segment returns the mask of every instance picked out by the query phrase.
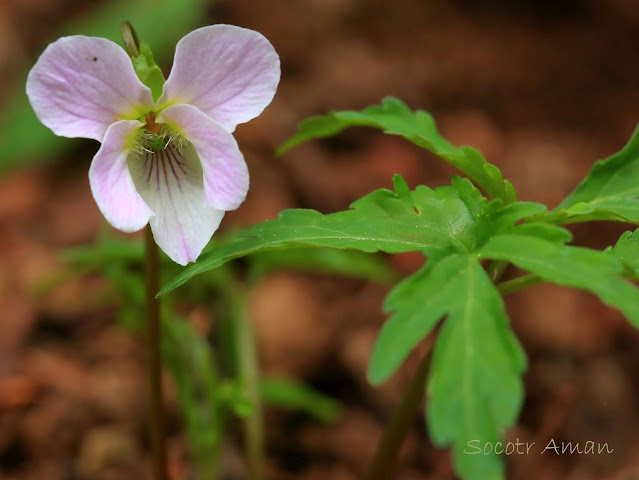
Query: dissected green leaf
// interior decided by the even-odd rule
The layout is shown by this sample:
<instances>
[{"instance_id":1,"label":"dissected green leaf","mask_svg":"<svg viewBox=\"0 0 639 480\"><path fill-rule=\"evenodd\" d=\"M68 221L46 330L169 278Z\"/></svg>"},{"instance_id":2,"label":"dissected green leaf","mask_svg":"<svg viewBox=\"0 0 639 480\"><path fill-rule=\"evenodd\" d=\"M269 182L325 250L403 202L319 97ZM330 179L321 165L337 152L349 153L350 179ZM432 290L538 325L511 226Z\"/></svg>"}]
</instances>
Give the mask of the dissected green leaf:
<instances>
[{"instance_id":1,"label":"dissected green leaf","mask_svg":"<svg viewBox=\"0 0 639 480\"><path fill-rule=\"evenodd\" d=\"M436 257L431 257L424 268L404 280L394 287L386 299L384 306L385 311L392 314L383 327L377 341L369 367L368 375L372 383L382 383L395 371L410 352L429 332L437 322L448 310L459 294L459 287L456 276L464 272L464 257L449 256L440 260ZM550 244L562 244L570 239L570 233L564 229L553 225L526 224L512 228L514 222L523 216L537 214L540 209L538 204L509 204L493 217L485 217L483 227L477 227L477 230L485 229L496 235L525 235L530 238L538 238ZM481 225L481 217L477 217L477 224ZM476 247L482 251L483 242ZM486 206L484 211L489 212L490 208ZM489 244L491 239L485 239Z\"/></svg>"},{"instance_id":2,"label":"dissected green leaf","mask_svg":"<svg viewBox=\"0 0 639 480\"><path fill-rule=\"evenodd\" d=\"M312 117L301 122L298 127L298 132L278 149L277 153L281 154L299 144L312 139L333 136L351 126L368 126L382 129L387 133L401 136L439 156L466 174L491 197L509 203L515 201L516 197L512 184L505 180L497 167L487 162L478 150L468 147L455 147L438 134L432 115L422 110L412 111L401 101L392 97L383 98L382 104L368 107L361 111L334 111L324 116Z\"/></svg>"},{"instance_id":3,"label":"dissected green leaf","mask_svg":"<svg viewBox=\"0 0 639 480\"><path fill-rule=\"evenodd\" d=\"M329 247L341 249L354 249L366 252L383 251L389 253L423 251L433 254L442 251L469 253L478 249L490 236L509 230L518 220L540 212L544 207L538 204L520 202L501 208L501 201L488 202L468 180L454 177L452 186L443 186L433 189L421 185L412 191L404 188L405 182L397 175L394 182L397 192L382 189L372 192L353 203L350 210L324 215L312 210L293 209L281 212L279 218L262 223L236 234L234 239L217 247L184 270L160 291L162 295L180 286L196 275L218 267L228 261L243 256L269 250L316 247ZM539 228L541 236L566 236L566 231L556 226Z\"/></svg>"},{"instance_id":4,"label":"dissected green leaf","mask_svg":"<svg viewBox=\"0 0 639 480\"><path fill-rule=\"evenodd\" d=\"M274 407L293 410L300 410L305 412L319 420L326 422L336 421L340 414L341 406L336 400L308 386L293 380L281 378L264 378L261 383L261 393L265 403Z\"/></svg>"},{"instance_id":5,"label":"dissected green leaf","mask_svg":"<svg viewBox=\"0 0 639 480\"><path fill-rule=\"evenodd\" d=\"M453 458L456 469L465 480L504 479L502 463L496 454L469 454L468 442L477 440L483 443L500 441L503 430L515 424L523 399L523 388L521 376L526 366L525 355L510 328L501 297L477 260L473 258L465 258L465 268L454 277L456 286L449 287L451 295L448 308L449 314L442 327L434 350L428 387L427 415L432 439L437 446L452 445Z\"/></svg>"},{"instance_id":6,"label":"dissected green leaf","mask_svg":"<svg viewBox=\"0 0 639 480\"><path fill-rule=\"evenodd\" d=\"M235 240L223 245L202 257L192 266L186 269L161 290L161 295L183 284L195 275L217 267L234 258L270 249L298 247L325 247L357 249L366 252L384 251L390 253L427 250L433 252L441 250L467 252L474 248L478 235L476 220L481 210L496 211L496 203L490 204L483 198L481 205L473 205L467 197L471 194L472 185L467 181L458 180L455 187L444 186L433 190L421 185L413 191L400 194L384 189L374 191L353 203L350 210L324 215L312 210L293 209L282 212L278 218L259 224L240 233Z\"/></svg>"},{"instance_id":7,"label":"dissected green leaf","mask_svg":"<svg viewBox=\"0 0 639 480\"><path fill-rule=\"evenodd\" d=\"M385 300L384 311L392 314L385 323L377 339L368 369L368 377L372 384L381 384L396 370L411 351L433 328L438 321L446 314L457 295L460 277L467 262L463 256L449 256L440 261L429 259L425 267L405 279L393 288Z\"/></svg>"},{"instance_id":8,"label":"dissected green leaf","mask_svg":"<svg viewBox=\"0 0 639 480\"><path fill-rule=\"evenodd\" d=\"M588 176L581 183L548 217L540 217L544 221L550 221L558 223L567 223L597 220L610 220L639 223L639 155L639 126L628 143L622 150L605 160L596 162Z\"/></svg>"},{"instance_id":9,"label":"dissected green leaf","mask_svg":"<svg viewBox=\"0 0 639 480\"><path fill-rule=\"evenodd\" d=\"M429 259L427 266L398 285L387 298L384 309L393 313L384 326L376 344L369 368L369 377L375 384L383 381L396 369L406 356L443 316L448 314L436 343L428 385L428 422L434 443L439 446L452 446L456 469L467 479L483 479L502 478L503 466L495 455L468 455L464 453L468 441L494 442L500 439L502 429L513 424L521 406L523 391L520 377L526 365L524 354L509 328L501 297L474 256L451 255L441 259Z\"/></svg>"},{"instance_id":10,"label":"dissected green leaf","mask_svg":"<svg viewBox=\"0 0 639 480\"><path fill-rule=\"evenodd\" d=\"M610 253L583 248L563 245L539 238L513 234L502 234L490 239L479 253L484 258L509 261L521 268L530 271L545 280L560 285L569 286L585 290L595 294L605 303L622 311L634 325L639 326L639 288L620 277L624 274L624 266L620 260Z\"/></svg>"},{"instance_id":11,"label":"dissected green leaf","mask_svg":"<svg viewBox=\"0 0 639 480\"><path fill-rule=\"evenodd\" d=\"M177 40L200 22L209 3L202 0L116 0L101 3L92 8L84 15L62 26L61 30L52 35L50 42L64 35L83 35L104 37L121 44L119 25L124 20L129 20L137 31L141 39L149 43L158 59L163 62L169 59ZM12 168L23 167L28 164L41 163L51 159L56 154L78 142L56 136L38 121L27 99L25 91L26 71L23 80L18 82L13 90L5 97L11 100L0 116L0 174Z\"/></svg>"}]
</instances>

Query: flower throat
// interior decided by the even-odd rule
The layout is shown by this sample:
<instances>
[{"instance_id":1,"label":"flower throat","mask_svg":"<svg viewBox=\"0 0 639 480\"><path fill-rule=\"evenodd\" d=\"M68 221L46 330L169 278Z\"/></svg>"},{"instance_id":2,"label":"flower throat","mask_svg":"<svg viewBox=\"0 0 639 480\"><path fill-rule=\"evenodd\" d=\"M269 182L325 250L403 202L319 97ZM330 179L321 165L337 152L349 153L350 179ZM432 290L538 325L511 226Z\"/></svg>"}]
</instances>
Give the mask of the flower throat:
<instances>
[{"instance_id":1,"label":"flower throat","mask_svg":"<svg viewBox=\"0 0 639 480\"><path fill-rule=\"evenodd\" d=\"M146 125L140 129L139 137L136 140L132 149L133 152L141 156L145 154L154 154L166 149L170 146L181 155L184 148L187 142L184 138L169 125L162 123L157 123L154 116L150 114L145 117Z\"/></svg>"}]
</instances>

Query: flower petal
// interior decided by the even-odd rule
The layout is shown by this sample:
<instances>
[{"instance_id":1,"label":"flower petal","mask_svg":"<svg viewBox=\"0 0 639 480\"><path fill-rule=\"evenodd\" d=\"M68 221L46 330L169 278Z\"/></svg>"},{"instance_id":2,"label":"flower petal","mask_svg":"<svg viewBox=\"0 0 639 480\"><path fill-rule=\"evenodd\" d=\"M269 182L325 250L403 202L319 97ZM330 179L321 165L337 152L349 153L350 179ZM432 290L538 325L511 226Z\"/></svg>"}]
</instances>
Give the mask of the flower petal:
<instances>
[{"instance_id":1,"label":"flower petal","mask_svg":"<svg viewBox=\"0 0 639 480\"><path fill-rule=\"evenodd\" d=\"M91 138L101 142L110 124L125 119L134 120L154 107L151 90L140 82L134 70L130 59L123 49L113 42L103 38L80 36L62 37L48 46L29 73L26 89L31 104L40 121L59 136Z\"/></svg>"},{"instance_id":2,"label":"flower petal","mask_svg":"<svg viewBox=\"0 0 639 480\"><path fill-rule=\"evenodd\" d=\"M91 164L89 175L90 184L93 195L100 210L109 223L118 229L127 232L137 231L146 225L153 213L139 194L136 189L127 165L130 145L142 123L136 120L122 120L111 125L107 131L100 149L95 156Z\"/></svg>"},{"instance_id":3,"label":"flower petal","mask_svg":"<svg viewBox=\"0 0 639 480\"><path fill-rule=\"evenodd\" d=\"M233 132L237 124L246 122L259 115L271 101L275 93L280 77L280 64L279 57L270 42L258 32L230 25L214 25L195 30L181 39L176 48L174 64L159 101L160 106L181 103L192 104L226 128L229 132Z\"/></svg>"},{"instance_id":4,"label":"flower petal","mask_svg":"<svg viewBox=\"0 0 639 480\"><path fill-rule=\"evenodd\" d=\"M178 264L185 265L190 261L195 261L218 227L224 215L224 211L211 208L206 205L204 194L202 168L193 145L188 144L180 151L171 144L164 149L145 152L140 155L130 155L128 162L131 173L138 192L155 213L150 222L155 241L170 258Z\"/></svg>"},{"instance_id":5,"label":"flower petal","mask_svg":"<svg viewBox=\"0 0 639 480\"><path fill-rule=\"evenodd\" d=\"M177 105L166 108L157 117L157 122L170 124L188 140L195 147L201 163L203 172L205 197L208 205L216 209L228 211L235 209L245 200L249 185L249 179L248 168L233 136L217 123L193 106L189 105Z\"/></svg>"}]
</instances>

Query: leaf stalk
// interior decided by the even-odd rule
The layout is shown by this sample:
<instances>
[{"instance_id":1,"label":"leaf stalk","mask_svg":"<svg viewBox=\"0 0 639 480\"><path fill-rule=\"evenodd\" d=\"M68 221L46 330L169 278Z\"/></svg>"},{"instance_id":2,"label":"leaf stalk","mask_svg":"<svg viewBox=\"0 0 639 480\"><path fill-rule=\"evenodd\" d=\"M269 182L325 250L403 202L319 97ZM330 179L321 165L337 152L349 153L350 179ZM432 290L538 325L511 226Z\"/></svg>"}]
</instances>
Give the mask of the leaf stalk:
<instances>
[{"instance_id":1,"label":"leaf stalk","mask_svg":"<svg viewBox=\"0 0 639 480\"><path fill-rule=\"evenodd\" d=\"M395 411L384 433L366 476L366 480L387 480L393 478L392 474L397 462L398 454L410 428L422 405L425 395L425 385L428 374L432 350L432 346L423 359L409 384L399 405Z\"/></svg>"}]
</instances>

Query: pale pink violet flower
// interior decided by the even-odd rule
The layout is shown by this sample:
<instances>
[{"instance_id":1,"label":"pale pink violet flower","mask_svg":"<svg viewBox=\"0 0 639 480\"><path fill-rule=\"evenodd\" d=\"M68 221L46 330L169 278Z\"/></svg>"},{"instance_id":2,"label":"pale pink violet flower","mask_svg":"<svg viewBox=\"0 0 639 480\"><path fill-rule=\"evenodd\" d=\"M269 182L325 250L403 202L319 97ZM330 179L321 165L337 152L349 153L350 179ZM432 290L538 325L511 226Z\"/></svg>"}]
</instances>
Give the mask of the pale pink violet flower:
<instances>
[{"instance_id":1,"label":"pale pink violet flower","mask_svg":"<svg viewBox=\"0 0 639 480\"><path fill-rule=\"evenodd\" d=\"M237 125L258 116L273 98L280 78L279 58L269 41L257 32L231 25L215 25L197 29L181 39L176 48L173 67L158 100L154 103L151 90L140 81L126 52L118 45L104 38L73 36L61 38L47 47L30 72L27 82L27 94L38 118L57 135L96 139L102 144L92 161L89 176L92 193L100 210L110 224L125 232L137 231L149 223L156 243L171 259L182 265L195 261L218 227L226 211L236 209L245 199L249 184L248 169L232 133Z\"/></svg>"}]
</instances>

